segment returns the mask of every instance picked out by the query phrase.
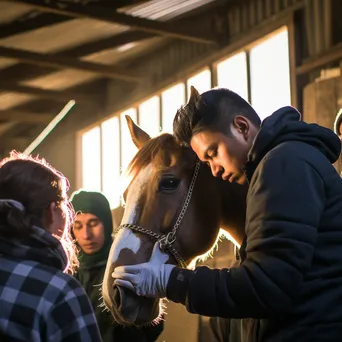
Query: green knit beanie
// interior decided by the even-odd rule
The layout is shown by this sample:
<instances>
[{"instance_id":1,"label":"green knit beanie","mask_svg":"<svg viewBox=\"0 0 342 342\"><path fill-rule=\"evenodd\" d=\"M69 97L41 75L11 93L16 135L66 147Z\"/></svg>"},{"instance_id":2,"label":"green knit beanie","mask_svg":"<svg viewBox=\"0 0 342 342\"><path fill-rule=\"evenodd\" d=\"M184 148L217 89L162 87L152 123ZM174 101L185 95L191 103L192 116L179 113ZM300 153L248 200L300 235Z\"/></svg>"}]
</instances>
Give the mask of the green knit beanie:
<instances>
[{"instance_id":1,"label":"green knit beanie","mask_svg":"<svg viewBox=\"0 0 342 342\"><path fill-rule=\"evenodd\" d=\"M71 194L71 202L76 213L85 213L92 214L98 217L104 226L105 240L103 247L97 252L91 255L83 253L82 250L79 254L80 267L90 267L94 266L98 263L107 260L109 252L112 242L112 234L113 228L112 215L109 203L105 196L98 192L91 192L81 189Z\"/></svg>"}]
</instances>

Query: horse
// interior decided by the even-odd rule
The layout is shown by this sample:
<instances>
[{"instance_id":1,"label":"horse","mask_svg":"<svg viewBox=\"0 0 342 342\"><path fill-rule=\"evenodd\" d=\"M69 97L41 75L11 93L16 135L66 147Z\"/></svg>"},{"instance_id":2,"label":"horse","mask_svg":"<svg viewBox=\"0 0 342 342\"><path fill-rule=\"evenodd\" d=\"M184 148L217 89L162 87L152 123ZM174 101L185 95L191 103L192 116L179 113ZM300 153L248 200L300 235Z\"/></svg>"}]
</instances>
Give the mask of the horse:
<instances>
[{"instance_id":1,"label":"horse","mask_svg":"<svg viewBox=\"0 0 342 342\"><path fill-rule=\"evenodd\" d=\"M159 241L161 249L169 254L168 262L183 267L192 267L199 258L208 254L216 244L221 228L228 233L236 244L241 245L244 235L247 187L224 181L220 178L213 177L208 166L200 162L192 150L178 144L173 135L165 133L153 138L132 121L130 117L126 117L132 140L139 150L128 167L128 185L123 194L125 207L121 225L115 233L107 263L102 289L104 303L118 324L141 326L158 323L163 317L164 307L163 300L140 297L129 290L113 284L112 271L118 266L143 263L149 261L155 241Z\"/></svg>"}]
</instances>

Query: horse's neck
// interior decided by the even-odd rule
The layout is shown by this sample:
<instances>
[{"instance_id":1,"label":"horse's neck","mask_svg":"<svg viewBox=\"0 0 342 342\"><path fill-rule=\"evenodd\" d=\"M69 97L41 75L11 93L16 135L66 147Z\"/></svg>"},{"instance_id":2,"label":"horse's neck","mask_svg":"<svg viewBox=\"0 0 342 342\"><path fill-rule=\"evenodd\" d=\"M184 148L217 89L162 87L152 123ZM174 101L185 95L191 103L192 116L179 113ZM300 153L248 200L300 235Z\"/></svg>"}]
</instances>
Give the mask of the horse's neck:
<instances>
[{"instance_id":1,"label":"horse's neck","mask_svg":"<svg viewBox=\"0 0 342 342\"><path fill-rule=\"evenodd\" d=\"M219 189L220 189L222 209L221 210L221 228L231 235L240 246L245 236L245 228L246 206L246 202L247 186L243 186L235 184L231 184L226 182L221 181L219 184Z\"/></svg>"}]
</instances>

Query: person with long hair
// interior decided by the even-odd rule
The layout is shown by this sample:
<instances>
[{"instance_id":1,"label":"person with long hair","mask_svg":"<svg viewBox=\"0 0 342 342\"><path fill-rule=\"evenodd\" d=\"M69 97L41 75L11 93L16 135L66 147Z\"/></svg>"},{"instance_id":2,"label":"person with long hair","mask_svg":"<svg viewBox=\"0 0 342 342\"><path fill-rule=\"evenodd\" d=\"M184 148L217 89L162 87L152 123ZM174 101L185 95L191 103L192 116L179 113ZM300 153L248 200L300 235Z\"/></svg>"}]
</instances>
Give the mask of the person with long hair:
<instances>
[{"instance_id":1,"label":"person with long hair","mask_svg":"<svg viewBox=\"0 0 342 342\"><path fill-rule=\"evenodd\" d=\"M0 341L19 341L31 342L48 341L96 342L101 340L94 312L86 293L74 277L67 273L73 273L78 262L70 233L70 224L73 219L74 214L67 196L68 180L44 160L23 155L14 151L6 158L0 162Z\"/></svg>"}]
</instances>

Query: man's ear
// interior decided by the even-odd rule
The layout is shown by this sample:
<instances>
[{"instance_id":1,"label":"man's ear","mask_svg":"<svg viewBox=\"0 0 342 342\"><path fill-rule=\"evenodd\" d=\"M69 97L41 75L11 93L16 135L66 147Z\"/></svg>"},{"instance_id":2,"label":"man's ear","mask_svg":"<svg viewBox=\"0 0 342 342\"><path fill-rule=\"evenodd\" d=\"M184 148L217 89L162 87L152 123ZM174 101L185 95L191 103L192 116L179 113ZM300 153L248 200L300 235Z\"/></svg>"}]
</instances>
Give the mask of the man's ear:
<instances>
[{"instance_id":1,"label":"man's ear","mask_svg":"<svg viewBox=\"0 0 342 342\"><path fill-rule=\"evenodd\" d=\"M247 139L249 134L250 124L248 120L248 119L241 115L237 115L234 119L233 122L233 126L239 133L243 135L245 139Z\"/></svg>"}]
</instances>

